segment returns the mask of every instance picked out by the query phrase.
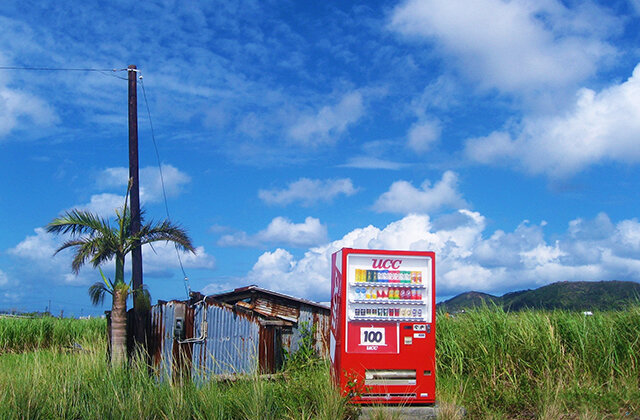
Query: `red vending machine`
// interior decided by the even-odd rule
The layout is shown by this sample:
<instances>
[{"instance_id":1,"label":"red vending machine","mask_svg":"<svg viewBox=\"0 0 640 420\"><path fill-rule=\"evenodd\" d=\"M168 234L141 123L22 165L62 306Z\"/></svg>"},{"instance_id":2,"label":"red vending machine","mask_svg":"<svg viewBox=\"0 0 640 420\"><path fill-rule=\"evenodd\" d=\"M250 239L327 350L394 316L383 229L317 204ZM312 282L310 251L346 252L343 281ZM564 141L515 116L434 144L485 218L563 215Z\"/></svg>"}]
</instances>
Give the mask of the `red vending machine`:
<instances>
[{"instance_id":1,"label":"red vending machine","mask_svg":"<svg viewBox=\"0 0 640 420\"><path fill-rule=\"evenodd\" d=\"M344 395L350 395L353 403L409 404L435 404L435 256L434 252L371 250L344 248L332 255L332 283L330 353L333 379Z\"/></svg>"}]
</instances>

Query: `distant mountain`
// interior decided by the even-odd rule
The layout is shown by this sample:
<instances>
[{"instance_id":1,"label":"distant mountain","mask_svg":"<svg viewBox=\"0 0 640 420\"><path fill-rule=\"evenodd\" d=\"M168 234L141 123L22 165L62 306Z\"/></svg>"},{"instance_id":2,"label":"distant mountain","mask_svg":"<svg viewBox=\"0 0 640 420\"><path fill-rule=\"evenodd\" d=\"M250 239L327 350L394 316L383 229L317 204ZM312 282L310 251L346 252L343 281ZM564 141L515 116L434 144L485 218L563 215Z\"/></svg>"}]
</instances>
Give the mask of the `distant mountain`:
<instances>
[{"instance_id":1,"label":"distant mountain","mask_svg":"<svg viewBox=\"0 0 640 420\"><path fill-rule=\"evenodd\" d=\"M448 312L456 312L485 304L490 307L494 305L500 306L506 310L518 311L524 309L559 309L585 311L590 310L607 310L622 309L631 305L640 304L640 283L624 281L601 281L599 282L559 282L531 290L525 290L508 293L502 296L498 296L477 292L466 292L438 304L437 307Z\"/></svg>"}]
</instances>

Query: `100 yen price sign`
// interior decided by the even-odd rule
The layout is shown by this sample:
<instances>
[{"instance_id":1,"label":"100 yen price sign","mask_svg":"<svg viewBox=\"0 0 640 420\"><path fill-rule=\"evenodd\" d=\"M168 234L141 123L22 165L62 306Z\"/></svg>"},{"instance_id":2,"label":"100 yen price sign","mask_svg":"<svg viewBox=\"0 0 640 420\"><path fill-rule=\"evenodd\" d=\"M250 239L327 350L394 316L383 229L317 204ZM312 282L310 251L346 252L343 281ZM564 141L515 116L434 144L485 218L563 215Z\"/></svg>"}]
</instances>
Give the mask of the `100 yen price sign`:
<instances>
[{"instance_id":1,"label":"100 yen price sign","mask_svg":"<svg viewBox=\"0 0 640 420\"><path fill-rule=\"evenodd\" d=\"M386 344L385 329L376 327L360 327L360 346L385 346Z\"/></svg>"}]
</instances>

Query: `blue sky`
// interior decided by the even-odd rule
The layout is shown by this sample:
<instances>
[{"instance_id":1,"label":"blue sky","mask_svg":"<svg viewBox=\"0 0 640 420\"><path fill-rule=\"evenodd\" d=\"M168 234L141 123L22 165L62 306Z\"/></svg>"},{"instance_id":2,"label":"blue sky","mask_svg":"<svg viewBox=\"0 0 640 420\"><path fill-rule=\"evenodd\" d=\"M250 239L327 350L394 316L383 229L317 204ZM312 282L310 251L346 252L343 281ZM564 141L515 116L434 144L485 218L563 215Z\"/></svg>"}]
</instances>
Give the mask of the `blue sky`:
<instances>
[{"instance_id":1,"label":"blue sky","mask_svg":"<svg viewBox=\"0 0 640 420\"><path fill-rule=\"evenodd\" d=\"M431 250L436 252L438 300L472 289L497 294L561 281L640 280L640 232L638 187L640 152L640 3L636 0L606 2L501 0L341 2L248 1L244 2L76 2L55 3L5 1L0 6L0 67L123 69L133 63L141 70L163 169L171 218L189 230L199 253L182 257L192 289L212 293L252 284L311 299L328 301L330 254L343 247ZM69 253L52 254L64 238L49 236L42 227L67 209L83 208L108 216L123 203L127 174L127 89L125 72L32 71L0 70L0 309L43 310L50 304L53 313L98 314L109 307L91 307L86 288L100 277L90 266L74 276ZM154 299L185 298L183 278L173 247L160 245L143 251L145 280ZM166 217L158 171L141 85L138 89L142 202L149 219ZM103 268L112 275L112 263Z\"/></svg>"}]
</instances>

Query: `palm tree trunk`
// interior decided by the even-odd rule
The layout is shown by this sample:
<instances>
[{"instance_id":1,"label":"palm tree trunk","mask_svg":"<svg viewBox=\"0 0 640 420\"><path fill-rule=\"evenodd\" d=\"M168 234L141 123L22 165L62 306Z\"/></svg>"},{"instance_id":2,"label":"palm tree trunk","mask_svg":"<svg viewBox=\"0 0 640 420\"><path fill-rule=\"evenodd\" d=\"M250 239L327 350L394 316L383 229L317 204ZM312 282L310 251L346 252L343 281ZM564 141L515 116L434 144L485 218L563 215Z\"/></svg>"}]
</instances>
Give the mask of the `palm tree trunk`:
<instances>
[{"instance_id":1,"label":"palm tree trunk","mask_svg":"<svg viewBox=\"0 0 640 420\"><path fill-rule=\"evenodd\" d=\"M111 360L114 365L120 365L125 361L126 357L126 301L127 297L126 288L117 286L123 286L121 284L115 286L113 293L113 297L111 317Z\"/></svg>"}]
</instances>

